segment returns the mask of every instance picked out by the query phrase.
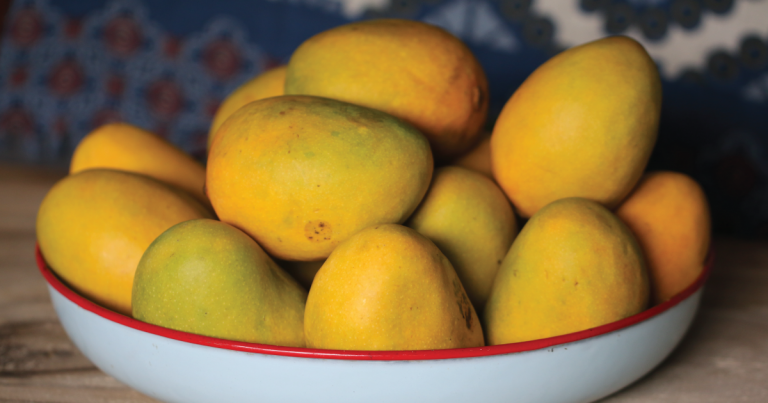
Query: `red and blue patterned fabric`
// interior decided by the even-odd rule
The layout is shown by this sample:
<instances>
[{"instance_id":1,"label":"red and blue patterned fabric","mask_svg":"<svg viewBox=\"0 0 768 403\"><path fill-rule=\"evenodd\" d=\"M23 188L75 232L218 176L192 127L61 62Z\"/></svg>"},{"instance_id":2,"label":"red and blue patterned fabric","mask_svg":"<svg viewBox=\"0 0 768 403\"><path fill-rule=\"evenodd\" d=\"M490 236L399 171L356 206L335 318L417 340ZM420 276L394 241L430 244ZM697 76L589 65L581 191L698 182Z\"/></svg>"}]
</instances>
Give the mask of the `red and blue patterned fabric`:
<instances>
[{"instance_id":1,"label":"red and blue patterned fabric","mask_svg":"<svg viewBox=\"0 0 768 403\"><path fill-rule=\"evenodd\" d=\"M410 18L442 26L465 41L484 66L492 89L489 125L516 87L539 65L562 49L612 34L626 34L641 41L659 66L664 86L664 101L659 139L648 169L669 169L687 173L702 184L710 200L716 232L751 237L768 237L768 0L220 0L14 0L5 17L0 48L0 159L65 165L78 141L95 127L110 121L126 121L160 134L202 160L208 129L217 105L238 85L268 68L287 62L293 50L310 35L352 21L374 18Z\"/></svg>"}]
</instances>

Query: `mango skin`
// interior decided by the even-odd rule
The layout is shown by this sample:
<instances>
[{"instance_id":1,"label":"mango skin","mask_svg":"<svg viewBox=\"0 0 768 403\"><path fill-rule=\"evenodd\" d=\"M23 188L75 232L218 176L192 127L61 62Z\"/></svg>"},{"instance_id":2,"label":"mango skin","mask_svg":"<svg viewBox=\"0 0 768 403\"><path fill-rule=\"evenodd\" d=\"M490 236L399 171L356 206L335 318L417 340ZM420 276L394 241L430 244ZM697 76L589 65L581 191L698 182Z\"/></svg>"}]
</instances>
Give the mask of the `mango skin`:
<instances>
[{"instance_id":1,"label":"mango skin","mask_svg":"<svg viewBox=\"0 0 768 403\"><path fill-rule=\"evenodd\" d=\"M139 320L173 329L207 336L239 341L285 346L304 347L303 316L307 293L265 253L259 245L244 233L222 222L206 219L198 219L177 224L166 231L153 242L142 257L137 269L133 287L133 317Z\"/></svg>"},{"instance_id":2,"label":"mango skin","mask_svg":"<svg viewBox=\"0 0 768 403\"><path fill-rule=\"evenodd\" d=\"M490 139L490 134L482 136L480 142L467 153L455 160L452 164L453 165L469 169L482 174L493 179L493 174L491 158Z\"/></svg>"},{"instance_id":3,"label":"mango skin","mask_svg":"<svg viewBox=\"0 0 768 403\"><path fill-rule=\"evenodd\" d=\"M127 123L110 123L99 127L84 137L75 149L70 165L70 174L93 168L106 168L138 173L149 176L183 190L194 196L203 204L209 206L210 202L204 192L205 180L205 168L182 150L157 135Z\"/></svg>"},{"instance_id":4,"label":"mango skin","mask_svg":"<svg viewBox=\"0 0 768 403\"><path fill-rule=\"evenodd\" d=\"M446 256L452 264L476 310L482 312L489 294L497 272L518 231L515 215L509 202L501 190L491 179L476 172L460 167L449 166L436 169L430 189L421 204L408 221L407 225L433 241Z\"/></svg>"},{"instance_id":5,"label":"mango skin","mask_svg":"<svg viewBox=\"0 0 768 403\"><path fill-rule=\"evenodd\" d=\"M91 169L67 176L54 185L43 200L38 212L36 225L37 239L42 253L52 270L79 293L99 304L127 316L131 316L131 289L136 268L142 255L156 237L175 224L192 219L213 217L208 211L192 197L149 177L128 172L103 169Z\"/></svg>"},{"instance_id":6,"label":"mango skin","mask_svg":"<svg viewBox=\"0 0 768 403\"><path fill-rule=\"evenodd\" d=\"M647 173L640 181L635 189L615 212L623 220L636 236L646 256L651 280L651 295L652 303L657 304L664 302L685 289L697 279L703 270L711 239L711 220L707 199L701 187L691 178L685 174L665 171Z\"/></svg>"},{"instance_id":7,"label":"mango skin","mask_svg":"<svg viewBox=\"0 0 768 403\"><path fill-rule=\"evenodd\" d=\"M613 214L603 206L584 198L567 198L551 203L534 215L522 229L501 265L484 312L484 326L488 344L493 345L540 339L584 330L612 322L637 314L646 308L649 296L649 284L647 271L642 252L630 230Z\"/></svg>"},{"instance_id":8,"label":"mango skin","mask_svg":"<svg viewBox=\"0 0 768 403\"><path fill-rule=\"evenodd\" d=\"M656 140L661 104L661 84L656 66L642 46L629 37L613 36L569 49L552 58L535 70L515 92L504 107L494 127L491 140L491 154L494 177L523 217L529 217L548 203L567 197L585 197L613 209L629 194L642 175Z\"/></svg>"},{"instance_id":9,"label":"mango skin","mask_svg":"<svg viewBox=\"0 0 768 403\"><path fill-rule=\"evenodd\" d=\"M477 142L487 115L488 105L488 84L484 71L472 53L457 37L435 26L411 20L378 19L347 24L323 32L308 39L297 48L289 61L285 85L285 94L304 94L332 98L384 111L410 123L423 132L430 141L436 161L448 161L465 152Z\"/></svg>"},{"instance_id":10,"label":"mango skin","mask_svg":"<svg viewBox=\"0 0 768 403\"><path fill-rule=\"evenodd\" d=\"M316 261L326 258L339 243L358 231L371 225L404 222L415 209L427 191L433 170L432 155L425 137L411 126L382 112L330 99L304 96L280 96L250 103L237 111L220 129L210 151L207 173L208 194L220 219L248 233L272 256L286 260Z\"/></svg>"},{"instance_id":11,"label":"mango skin","mask_svg":"<svg viewBox=\"0 0 768 403\"><path fill-rule=\"evenodd\" d=\"M207 144L207 149L209 150L216 132L226 119L241 107L248 103L267 98L284 94L284 86L287 66L283 65L265 71L241 85L225 98L215 113L209 132Z\"/></svg>"},{"instance_id":12,"label":"mango skin","mask_svg":"<svg viewBox=\"0 0 768 403\"><path fill-rule=\"evenodd\" d=\"M415 350L475 347L484 345L483 333L475 311L449 261L432 242L412 229L396 224L387 224L364 229L337 247L318 272L308 295L304 321L307 346L311 348L354 350Z\"/></svg>"}]
</instances>

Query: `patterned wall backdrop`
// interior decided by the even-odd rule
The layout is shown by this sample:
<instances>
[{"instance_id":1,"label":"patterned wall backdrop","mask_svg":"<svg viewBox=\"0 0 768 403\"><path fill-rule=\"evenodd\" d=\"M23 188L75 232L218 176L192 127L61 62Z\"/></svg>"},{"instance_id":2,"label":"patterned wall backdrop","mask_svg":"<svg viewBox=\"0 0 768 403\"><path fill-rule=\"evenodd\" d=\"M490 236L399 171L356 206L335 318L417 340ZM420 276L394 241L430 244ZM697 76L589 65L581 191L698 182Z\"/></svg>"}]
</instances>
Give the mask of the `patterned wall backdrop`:
<instances>
[{"instance_id":1,"label":"patterned wall backdrop","mask_svg":"<svg viewBox=\"0 0 768 403\"><path fill-rule=\"evenodd\" d=\"M126 121L160 134L199 158L203 158L208 127L219 102L234 88L256 74L288 60L293 50L305 39L318 32L354 20L388 17L416 19L443 27L464 40L482 62L491 82L491 118L488 126L517 86L539 65L562 49L612 34L626 34L642 42L659 66L665 89L660 135L649 169L672 169L690 174L704 186L712 205L715 228L717 232L752 237L768 237L768 0L224 0L14 0L7 14L0 49L0 160L66 164L76 143L87 133L104 122Z\"/></svg>"}]
</instances>

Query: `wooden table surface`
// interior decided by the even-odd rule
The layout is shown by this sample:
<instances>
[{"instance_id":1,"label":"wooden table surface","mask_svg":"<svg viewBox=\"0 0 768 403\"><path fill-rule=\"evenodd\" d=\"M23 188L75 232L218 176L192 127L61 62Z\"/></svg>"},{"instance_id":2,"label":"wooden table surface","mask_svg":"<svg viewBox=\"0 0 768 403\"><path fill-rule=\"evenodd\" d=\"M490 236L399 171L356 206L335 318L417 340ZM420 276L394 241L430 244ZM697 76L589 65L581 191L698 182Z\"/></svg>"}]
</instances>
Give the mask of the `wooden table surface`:
<instances>
[{"instance_id":1,"label":"wooden table surface","mask_svg":"<svg viewBox=\"0 0 768 403\"><path fill-rule=\"evenodd\" d=\"M134 403L155 401L122 384L94 367L73 345L60 325L50 302L44 280L37 270L34 257L35 234L34 226L37 209L46 192L65 173L55 170L0 164L0 402L129 402ZM716 254L715 266L706 287L701 308L691 329L679 347L656 369L633 385L602 401L606 403L650 402L658 403L671 402L679 403L768 402L768 242L716 238L714 245Z\"/></svg>"}]
</instances>

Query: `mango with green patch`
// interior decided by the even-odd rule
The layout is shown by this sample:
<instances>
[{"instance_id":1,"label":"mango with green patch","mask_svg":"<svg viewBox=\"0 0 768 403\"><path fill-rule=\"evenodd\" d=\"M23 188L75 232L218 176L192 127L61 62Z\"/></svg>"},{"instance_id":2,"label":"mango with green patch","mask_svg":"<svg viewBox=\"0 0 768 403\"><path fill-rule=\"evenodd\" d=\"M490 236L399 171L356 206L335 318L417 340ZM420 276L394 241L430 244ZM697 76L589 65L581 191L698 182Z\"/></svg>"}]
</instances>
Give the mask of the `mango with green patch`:
<instances>
[{"instance_id":1,"label":"mango with green patch","mask_svg":"<svg viewBox=\"0 0 768 403\"><path fill-rule=\"evenodd\" d=\"M588 329L629 317L644 310L649 301L649 279L643 254L632 233L620 219L600 204L583 198L566 198L554 202L539 210L525 225L502 262L485 309L484 322L488 345L492 345L525 341L556 336Z\"/></svg>"}]
</instances>

